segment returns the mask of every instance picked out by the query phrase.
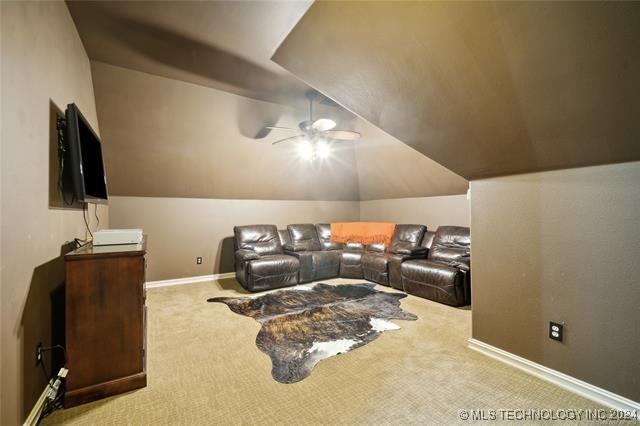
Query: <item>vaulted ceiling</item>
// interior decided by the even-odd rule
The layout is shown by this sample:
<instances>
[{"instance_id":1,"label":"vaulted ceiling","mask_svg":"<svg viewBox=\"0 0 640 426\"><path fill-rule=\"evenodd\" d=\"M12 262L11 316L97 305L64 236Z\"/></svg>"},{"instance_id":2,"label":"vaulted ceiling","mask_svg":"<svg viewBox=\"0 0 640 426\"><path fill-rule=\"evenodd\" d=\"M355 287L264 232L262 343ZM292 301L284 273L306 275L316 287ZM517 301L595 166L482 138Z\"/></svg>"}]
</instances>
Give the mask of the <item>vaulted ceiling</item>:
<instances>
[{"instance_id":1,"label":"vaulted ceiling","mask_svg":"<svg viewBox=\"0 0 640 426\"><path fill-rule=\"evenodd\" d=\"M342 128L359 130L363 135L359 141L337 143L331 163L309 165L296 158L294 145L286 144L273 146L269 143L289 134L263 132L264 126L278 124L294 127L309 114L305 94L312 88L270 60L277 47L310 6L311 2L250 2L226 1L204 2L163 1L155 2L83 2L69 1L68 5L92 64L93 77L101 134L104 140L110 191L113 195L173 197L352 200L459 194L466 192L469 182L326 98L315 110L336 120Z\"/></svg>"},{"instance_id":2,"label":"vaulted ceiling","mask_svg":"<svg viewBox=\"0 0 640 426\"><path fill-rule=\"evenodd\" d=\"M289 103L304 99L304 93L310 88L269 59L275 49L311 5L311 0L297 1L67 1L68 6L90 59L162 76L223 90L240 95L273 102Z\"/></svg>"},{"instance_id":3,"label":"vaulted ceiling","mask_svg":"<svg viewBox=\"0 0 640 426\"><path fill-rule=\"evenodd\" d=\"M287 131L263 132L266 125L295 127L299 121L306 119L307 111L239 96L223 91L93 61L92 73L98 118L105 151L105 160L111 195L128 196L236 199L292 199L353 201L374 199L457 194L464 193L468 186L467 181L361 119L328 105L317 105L317 114L337 121L341 127L359 130L362 134L361 141L334 142L330 159L312 162L300 158L295 142L272 145L274 141L292 134Z\"/></svg>"},{"instance_id":4,"label":"vaulted ceiling","mask_svg":"<svg viewBox=\"0 0 640 426\"><path fill-rule=\"evenodd\" d=\"M634 160L640 160L640 2L374 2L315 2L286 38L272 58L275 62L348 109L466 179Z\"/></svg>"}]
</instances>

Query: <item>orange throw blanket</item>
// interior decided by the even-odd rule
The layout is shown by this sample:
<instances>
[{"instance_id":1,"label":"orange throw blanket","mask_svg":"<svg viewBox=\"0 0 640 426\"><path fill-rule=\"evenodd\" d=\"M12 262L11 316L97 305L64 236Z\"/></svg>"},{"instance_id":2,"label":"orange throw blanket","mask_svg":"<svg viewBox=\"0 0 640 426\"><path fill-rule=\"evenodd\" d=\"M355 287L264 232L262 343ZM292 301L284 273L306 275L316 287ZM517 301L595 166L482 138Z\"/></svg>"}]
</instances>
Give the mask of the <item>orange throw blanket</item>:
<instances>
[{"instance_id":1,"label":"orange throw blanket","mask_svg":"<svg viewBox=\"0 0 640 426\"><path fill-rule=\"evenodd\" d=\"M350 222L346 223L331 223L331 241L340 243L355 242L359 242L365 245L382 243L387 247L390 245L396 224L392 223L376 222Z\"/></svg>"}]
</instances>

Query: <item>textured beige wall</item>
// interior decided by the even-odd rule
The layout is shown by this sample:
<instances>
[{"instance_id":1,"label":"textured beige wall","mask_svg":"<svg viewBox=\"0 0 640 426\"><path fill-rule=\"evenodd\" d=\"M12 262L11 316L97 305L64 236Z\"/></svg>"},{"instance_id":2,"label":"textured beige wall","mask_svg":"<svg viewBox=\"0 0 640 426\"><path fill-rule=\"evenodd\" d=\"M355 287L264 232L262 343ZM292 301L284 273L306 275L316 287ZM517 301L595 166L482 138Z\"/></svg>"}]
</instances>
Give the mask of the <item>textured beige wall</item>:
<instances>
[{"instance_id":1,"label":"textured beige wall","mask_svg":"<svg viewBox=\"0 0 640 426\"><path fill-rule=\"evenodd\" d=\"M360 220L367 221L388 221L398 223L414 223L427 225L429 230L436 230L438 226L445 225L469 226L469 202L465 195L431 197L387 199L364 201L360 202Z\"/></svg>"},{"instance_id":2,"label":"textured beige wall","mask_svg":"<svg viewBox=\"0 0 640 426\"><path fill-rule=\"evenodd\" d=\"M110 197L110 222L112 228L142 228L149 237L149 250L147 280L151 281L228 272L233 272L233 249L232 244L233 226L247 224L274 224L282 229L292 223L324 223L328 222L368 220L426 224L433 231L440 225L453 225L468 226L468 203L465 195L453 196L362 201L253 200L173 198L165 197ZM203 257L203 264L196 265L197 256Z\"/></svg>"},{"instance_id":3,"label":"textured beige wall","mask_svg":"<svg viewBox=\"0 0 640 426\"><path fill-rule=\"evenodd\" d=\"M251 224L275 224L281 229L292 223L317 223L337 221L357 221L359 217L359 203L355 201L240 200L142 197L112 197L110 201L110 219L112 228L143 228L148 237L148 259L147 280L161 280L233 271L233 246L232 242L233 226ZM197 256L203 256L203 265L196 265Z\"/></svg>"},{"instance_id":4,"label":"textured beige wall","mask_svg":"<svg viewBox=\"0 0 640 426\"><path fill-rule=\"evenodd\" d=\"M20 424L44 388L42 373L34 364L34 354L37 343L49 344L51 337L51 293L64 281L64 266L60 257L62 244L76 237L85 237L82 211L49 208L49 163L51 102L63 111L67 103L75 102L97 131L98 127L89 62L65 4L61 2L1 2L2 18L1 38L2 70L2 152L1 156L2 214L2 265L1 310L2 372L1 401L3 425ZM100 208L101 224L108 225L107 208Z\"/></svg>"},{"instance_id":5,"label":"textured beige wall","mask_svg":"<svg viewBox=\"0 0 640 426\"><path fill-rule=\"evenodd\" d=\"M284 106L254 100L218 90L92 61L97 108L105 143L105 158L111 194L125 196L251 199L358 200L358 179L352 142L341 142L330 160L311 163L300 160L295 143L285 143L273 146L271 142L297 133L276 131L261 139L255 137L267 125L297 127L299 121L308 118L308 111L294 111ZM326 114L340 122L339 109L333 108Z\"/></svg>"},{"instance_id":6,"label":"textured beige wall","mask_svg":"<svg viewBox=\"0 0 640 426\"><path fill-rule=\"evenodd\" d=\"M640 401L640 284L640 162L619 164L471 181L471 217L473 280L473 337L480 340L636 401ZM566 342L559 343L548 338L548 323L552 320L566 323Z\"/></svg>"}]
</instances>

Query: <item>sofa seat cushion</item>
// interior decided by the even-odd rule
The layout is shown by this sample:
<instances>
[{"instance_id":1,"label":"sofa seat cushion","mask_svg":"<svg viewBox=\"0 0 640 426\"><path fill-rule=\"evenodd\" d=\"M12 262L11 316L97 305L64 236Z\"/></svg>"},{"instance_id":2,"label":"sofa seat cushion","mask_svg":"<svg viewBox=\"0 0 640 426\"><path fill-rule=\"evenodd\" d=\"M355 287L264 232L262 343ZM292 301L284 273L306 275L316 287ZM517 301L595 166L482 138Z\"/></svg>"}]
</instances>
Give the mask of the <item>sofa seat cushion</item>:
<instances>
[{"instance_id":1,"label":"sofa seat cushion","mask_svg":"<svg viewBox=\"0 0 640 426\"><path fill-rule=\"evenodd\" d=\"M249 268L249 273L255 276L262 277L270 277L284 275L297 274L300 268L300 264L298 259L292 256L284 255L267 255L255 260L250 261Z\"/></svg>"},{"instance_id":2,"label":"sofa seat cushion","mask_svg":"<svg viewBox=\"0 0 640 426\"><path fill-rule=\"evenodd\" d=\"M374 270L382 272L387 272L389 260L394 255L390 253L369 252L364 254L362 258L362 262L363 268L368 269Z\"/></svg>"}]
</instances>

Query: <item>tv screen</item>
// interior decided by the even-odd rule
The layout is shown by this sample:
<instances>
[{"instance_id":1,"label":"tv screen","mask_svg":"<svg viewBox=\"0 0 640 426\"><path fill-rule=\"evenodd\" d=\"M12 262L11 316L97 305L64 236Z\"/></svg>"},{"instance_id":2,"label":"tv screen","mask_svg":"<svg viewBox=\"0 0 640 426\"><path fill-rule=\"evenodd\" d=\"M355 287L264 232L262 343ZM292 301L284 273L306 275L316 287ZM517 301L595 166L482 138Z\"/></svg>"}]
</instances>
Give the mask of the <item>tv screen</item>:
<instances>
[{"instance_id":1,"label":"tv screen","mask_svg":"<svg viewBox=\"0 0 640 426\"><path fill-rule=\"evenodd\" d=\"M66 111L66 143L68 151L68 158L73 192L77 201L88 203L107 203L107 188L101 144L100 140L78 108L75 104L69 104Z\"/></svg>"}]
</instances>

